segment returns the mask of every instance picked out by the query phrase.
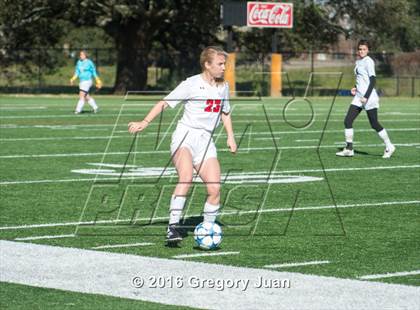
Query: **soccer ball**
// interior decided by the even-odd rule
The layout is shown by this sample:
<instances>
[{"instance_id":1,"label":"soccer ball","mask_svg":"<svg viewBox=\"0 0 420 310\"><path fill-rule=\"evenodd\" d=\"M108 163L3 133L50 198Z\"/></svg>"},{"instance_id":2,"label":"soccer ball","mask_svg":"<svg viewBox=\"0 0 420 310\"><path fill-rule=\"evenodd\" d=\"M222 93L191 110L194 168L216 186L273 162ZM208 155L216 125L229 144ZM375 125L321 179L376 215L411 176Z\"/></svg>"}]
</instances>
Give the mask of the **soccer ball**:
<instances>
[{"instance_id":1,"label":"soccer ball","mask_svg":"<svg viewBox=\"0 0 420 310\"><path fill-rule=\"evenodd\" d=\"M222 241L222 232L221 228L217 223L207 222L202 222L195 227L194 234L194 239L199 247L207 250L214 249L219 246Z\"/></svg>"}]
</instances>

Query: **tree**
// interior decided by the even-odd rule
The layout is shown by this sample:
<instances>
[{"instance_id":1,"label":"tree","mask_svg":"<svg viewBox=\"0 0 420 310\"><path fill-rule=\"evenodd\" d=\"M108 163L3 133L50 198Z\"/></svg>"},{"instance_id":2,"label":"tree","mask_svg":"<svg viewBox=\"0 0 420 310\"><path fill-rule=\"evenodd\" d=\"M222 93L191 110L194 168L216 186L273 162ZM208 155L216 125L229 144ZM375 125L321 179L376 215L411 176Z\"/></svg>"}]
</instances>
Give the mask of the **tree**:
<instances>
[{"instance_id":1,"label":"tree","mask_svg":"<svg viewBox=\"0 0 420 310\"><path fill-rule=\"evenodd\" d=\"M390 51L412 51L420 46L420 4L418 0L378 0L374 1L358 0L324 0L325 6L329 7L331 19L337 20L346 16L350 16L351 24L348 32L348 36L355 39L366 38L372 43L375 48Z\"/></svg>"},{"instance_id":2,"label":"tree","mask_svg":"<svg viewBox=\"0 0 420 310\"><path fill-rule=\"evenodd\" d=\"M344 34L345 37L355 39L365 38L372 42L376 49L381 49L389 51L412 51L420 46L420 1L416 0L307 0L303 1L293 1L294 7L294 29L282 29L276 30L280 49L292 51L310 49L322 49L337 41L338 34ZM270 36L274 30L268 29L252 29L239 35L239 41L241 45L252 51L271 52L271 43ZM350 21L349 25L343 26L342 21L346 19Z\"/></svg>"},{"instance_id":3,"label":"tree","mask_svg":"<svg viewBox=\"0 0 420 310\"><path fill-rule=\"evenodd\" d=\"M87 27L99 27L114 41L117 57L116 61L117 73L115 84L115 91L124 92L128 89L145 89L147 81L147 71L151 54L166 52L172 69L181 67L180 74L184 75L198 69L198 56L201 49L208 44L220 44L217 35L220 31L219 13L221 0L62 0L0 0L0 60L3 68L13 63L18 63L29 73L33 72L34 64L42 64L43 68L55 68L59 61L59 55L53 55L40 49L55 47L72 28L79 27L81 32ZM348 37L356 39L363 37L371 40L376 47L390 51L395 50L412 51L420 46L420 4L418 0L306 0L293 2L295 10L295 24L292 30L276 30L280 49L293 51L308 49L320 49L326 47L335 41L341 32ZM237 33L239 45L244 46L252 52L271 52L271 29L253 29L242 34ZM340 24L344 17L349 17L350 25L345 30Z\"/></svg>"},{"instance_id":4,"label":"tree","mask_svg":"<svg viewBox=\"0 0 420 310\"><path fill-rule=\"evenodd\" d=\"M124 92L128 89L144 89L147 82L147 70L149 63L149 55L155 42L159 42L161 46L167 50L182 51L188 51L186 59L197 58L199 48L211 42L216 41L216 31L219 24L218 1L177 0L173 1L167 0L145 0L141 1L123 0L119 1L109 0L96 1L90 0L80 1L71 1L70 13L72 12L70 19L77 24L86 25L95 25L103 28L106 33L115 40L115 44L117 51L117 72L115 86L115 91Z\"/></svg>"},{"instance_id":5,"label":"tree","mask_svg":"<svg viewBox=\"0 0 420 310\"><path fill-rule=\"evenodd\" d=\"M0 4L1 11L0 20L2 26L0 30L0 38L6 50L12 51L17 48L42 48L55 45L64 34L64 24L70 22L79 27L93 26L100 27L114 40L117 54L115 91L124 92L128 89L145 89L147 81L147 68L149 64L148 56L151 52L153 46L160 46L166 50L177 51L182 51L186 57L178 57L181 61L180 65L193 58L197 61L199 49L208 44L217 41L216 35L219 24L219 1L189 0L119 0L75 0L57 1L53 0L13 1L4 0ZM29 55L24 59L29 63L36 60ZM15 20L21 21L15 26Z\"/></svg>"},{"instance_id":6,"label":"tree","mask_svg":"<svg viewBox=\"0 0 420 310\"><path fill-rule=\"evenodd\" d=\"M277 37L277 49L284 51L299 51L311 49L321 49L326 47L337 41L339 34L344 32L344 30L337 21L329 18L329 13L327 8L312 1L294 1L294 24L292 29L265 29L253 28L238 35L239 39L240 45L248 50L256 52L270 53L272 49L271 37L274 32Z\"/></svg>"},{"instance_id":7,"label":"tree","mask_svg":"<svg viewBox=\"0 0 420 310\"><path fill-rule=\"evenodd\" d=\"M55 68L61 61L53 51L46 49L53 47L64 34L65 22L61 21L53 22L42 17L48 15L60 16L60 7L56 5L53 1L42 0L24 1L16 1L2 0L0 3L0 64L3 69L3 75L7 78L12 78L9 72L4 72L8 68L10 64L19 64L21 72L27 75L31 75L36 74L39 67L32 65L35 64L40 65L47 70Z\"/></svg>"}]
</instances>

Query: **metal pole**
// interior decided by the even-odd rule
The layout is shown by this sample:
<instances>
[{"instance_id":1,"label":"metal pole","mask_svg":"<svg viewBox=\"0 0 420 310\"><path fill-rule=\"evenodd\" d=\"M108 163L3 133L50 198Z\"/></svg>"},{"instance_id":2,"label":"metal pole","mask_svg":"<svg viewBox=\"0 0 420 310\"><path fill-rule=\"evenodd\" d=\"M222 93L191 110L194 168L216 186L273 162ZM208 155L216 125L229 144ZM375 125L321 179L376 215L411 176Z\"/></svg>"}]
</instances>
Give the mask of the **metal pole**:
<instances>
[{"instance_id":1,"label":"metal pole","mask_svg":"<svg viewBox=\"0 0 420 310\"><path fill-rule=\"evenodd\" d=\"M401 77L397 76L396 81L396 96L399 96L400 92L400 78Z\"/></svg>"},{"instance_id":2,"label":"metal pole","mask_svg":"<svg viewBox=\"0 0 420 310\"><path fill-rule=\"evenodd\" d=\"M38 48L38 58L37 60L38 64L37 63L38 67L38 88L40 91L41 85L41 50L42 49Z\"/></svg>"},{"instance_id":3,"label":"metal pole","mask_svg":"<svg viewBox=\"0 0 420 310\"><path fill-rule=\"evenodd\" d=\"M272 53L277 53L277 47L278 39L277 41L276 29L273 29L272 34Z\"/></svg>"},{"instance_id":4,"label":"metal pole","mask_svg":"<svg viewBox=\"0 0 420 310\"><path fill-rule=\"evenodd\" d=\"M227 29L228 33L227 42L227 51L228 53L233 52L233 35L232 26L228 26Z\"/></svg>"},{"instance_id":5,"label":"metal pole","mask_svg":"<svg viewBox=\"0 0 420 310\"><path fill-rule=\"evenodd\" d=\"M415 79L416 79L413 75L412 80L412 88L411 86L412 90L412 97L415 97Z\"/></svg>"}]
</instances>

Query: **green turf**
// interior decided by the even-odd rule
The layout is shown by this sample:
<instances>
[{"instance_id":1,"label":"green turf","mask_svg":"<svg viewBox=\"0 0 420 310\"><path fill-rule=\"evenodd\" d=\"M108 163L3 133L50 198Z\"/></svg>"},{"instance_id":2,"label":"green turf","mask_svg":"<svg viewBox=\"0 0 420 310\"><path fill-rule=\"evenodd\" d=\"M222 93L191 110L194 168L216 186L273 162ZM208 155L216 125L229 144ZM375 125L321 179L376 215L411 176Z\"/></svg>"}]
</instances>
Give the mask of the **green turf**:
<instances>
[{"instance_id":1,"label":"green turf","mask_svg":"<svg viewBox=\"0 0 420 310\"><path fill-rule=\"evenodd\" d=\"M289 98L248 101L232 101L234 126L238 143L242 136L239 152L234 156L227 152L224 132L220 127L215 138L223 173L252 172L268 173L272 167L286 175L320 177L321 181L273 184L269 186L265 183L222 184L223 212L252 211L244 215L231 214L219 216L224 232L223 251L240 251L240 255L193 258L197 261L261 268L265 265L329 259L329 264L295 267L280 270L355 279L364 275L419 270L420 247L418 242L420 205L420 106L417 100L409 98L385 98L381 100L380 121L397 147L395 155L389 160L382 159L383 143L371 128L364 113L355 121L355 158L337 158L334 153L343 145L343 119L351 98L337 98L333 106L331 98L310 98L315 116L306 102L299 101L289 106L284 120L283 109ZM83 169L99 169L91 163L127 164L145 167L165 167L170 159L169 144L174 125L170 125L179 109L165 111L160 132L157 136L158 122L154 122L138 139L132 154L126 155L134 139L126 131L128 122L142 118L155 101L126 101L118 97L96 97L101 110L99 114L85 113L76 116L72 113L76 101L75 97L24 97L2 96L0 100L0 141L1 201L0 226L10 226L102 220L103 224L6 229L0 230L0 238L9 240L34 236L78 234L74 237L27 241L37 243L90 249L105 244L153 242L151 246L101 250L149 256L170 258L178 254L197 253L192 238L192 229L199 222L205 191L201 184L195 185L187 213L188 235L180 248L170 249L164 246L166 219L147 221L151 216L166 217L170 195L176 183L176 178L145 178L123 179L120 183L99 175L95 183L96 174L82 174L71 171ZM3 303L12 307L23 307L29 299L40 307L54 305L55 298L64 304L72 302L73 293L44 289L38 289L2 284ZM138 302L100 296L79 294L85 301L81 307L91 304L97 308L112 298L112 306L144 305ZM374 280L383 282L420 286L418 275ZM361 204L357 207L298 210L309 207ZM262 213L258 218L253 212L257 209L288 209ZM26 297L16 301L16 291L22 292ZM388 202L410 202L415 203L383 205ZM108 223L118 218L123 221L116 225ZM162 195L160 204L156 204L157 195ZM310 121L314 121L306 128L300 128ZM124 202L120 204L124 192Z\"/></svg>"},{"instance_id":2,"label":"green turf","mask_svg":"<svg viewBox=\"0 0 420 310\"><path fill-rule=\"evenodd\" d=\"M131 309L136 308L156 310L165 309L179 309L193 309L191 308L174 306L148 302L138 301L106 296L90 294L86 294L50 289L7 283L1 283L0 290L2 298L0 302L0 307L4 309L67 309Z\"/></svg>"}]
</instances>

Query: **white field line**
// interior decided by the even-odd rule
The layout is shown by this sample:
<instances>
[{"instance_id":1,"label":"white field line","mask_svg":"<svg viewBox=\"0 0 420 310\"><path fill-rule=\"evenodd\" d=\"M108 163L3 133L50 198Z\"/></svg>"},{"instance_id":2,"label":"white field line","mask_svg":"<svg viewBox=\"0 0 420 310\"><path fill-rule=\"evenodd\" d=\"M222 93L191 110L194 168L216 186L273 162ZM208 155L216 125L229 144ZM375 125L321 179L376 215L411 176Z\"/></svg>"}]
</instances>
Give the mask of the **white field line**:
<instances>
[{"instance_id":1,"label":"white field line","mask_svg":"<svg viewBox=\"0 0 420 310\"><path fill-rule=\"evenodd\" d=\"M264 269L237 267L218 264L203 263L186 260L167 259L125 254L7 241L0 240L0 281L74 292L96 294L184 307L207 309L276 309L285 304L289 310L306 309L318 310L331 309L343 310L358 309L417 309L420 288L416 287L349 279L310 275ZM173 286L166 285L158 289L147 281L152 278L163 279L179 279L183 285ZM282 281L282 286L260 287L261 280L271 283ZM144 286L138 289L138 276L144 280ZM216 281L221 286L213 286ZM207 283L212 280L212 287Z\"/></svg>"},{"instance_id":2,"label":"white field line","mask_svg":"<svg viewBox=\"0 0 420 310\"><path fill-rule=\"evenodd\" d=\"M228 252L216 252L204 253L190 254L176 255L171 257L174 258L179 259L188 258L204 257L215 256L234 255L237 255L241 253L237 251L230 251Z\"/></svg>"},{"instance_id":3,"label":"white field line","mask_svg":"<svg viewBox=\"0 0 420 310\"><path fill-rule=\"evenodd\" d=\"M67 234L65 235L51 235L35 236L19 238L15 238L14 240L19 241L36 240L49 239L66 238L71 238L77 236L74 234Z\"/></svg>"},{"instance_id":4,"label":"white field line","mask_svg":"<svg viewBox=\"0 0 420 310\"><path fill-rule=\"evenodd\" d=\"M84 136L70 137L47 137L35 138L37 137L31 138L10 138L0 139L1 142L25 141L61 141L63 142L71 140L93 140L108 139L123 138L132 139L132 136L128 135L120 136L88 136L82 137Z\"/></svg>"},{"instance_id":5,"label":"white field line","mask_svg":"<svg viewBox=\"0 0 420 310\"><path fill-rule=\"evenodd\" d=\"M295 267L311 265L314 265L327 264L331 262L327 260L323 260L325 261L313 261L303 262L291 263L273 264L262 266L265 268L280 268Z\"/></svg>"},{"instance_id":6,"label":"white field line","mask_svg":"<svg viewBox=\"0 0 420 310\"><path fill-rule=\"evenodd\" d=\"M42 117L24 116L16 117L18 116L12 117L0 117L0 119L36 119L34 118L43 119L47 119L51 118L55 119L60 118L74 118L75 116L70 115L68 116L54 116L48 117L46 116ZM234 120L233 122L236 124L249 124L247 123L256 124L266 124L267 122L262 115L261 119L256 119L244 120ZM413 122L419 122L419 118L413 119L386 119L380 119L388 123L397 123L402 122L406 123ZM343 118L331 119L325 120L327 119L317 119L319 120L314 119L314 122L321 122L323 123L327 121L330 122L344 122ZM290 122L302 122L306 123L309 119L297 119L288 117L287 120ZM285 119L281 118L282 119L275 119L271 118L269 123L285 123ZM139 117L139 114L125 114L120 117ZM168 126L173 122L163 122L159 125ZM113 117L117 118L117 115L102 115L102 117ZM156 123L152 123L152 125L158 125L157 121ZM5 124L2 126L12 125L14 124ZM98 117L96 114L94 118Z\"/></svg>"},{"instance_id":7,"label":"white field line","mask_svg":"<svg viewBox=\"0 0 420 310\"><path fill-rule=\"evenodd\" d=\"M80 117L80 115L76 116L71 112L65 114L51 115L53 114L37 115L14 115L0 116L0 119L22 119L45 118L75 118ZM286 112L286 117L295 116L323 116L327 113L322 113L315 111L313 114L309 113L292 113ZM389 112L380 113L380 116L394 116L398 115L405 116L416 116L420 115L420 113L403 113ZM258 116L263 117L263 115L257 115L254 113L241 113L235 112L233 115L237 117L246 116L251 116L253 117ZM114 113L109 114L103 113L98 113L100 114L95 114L94 118L101 117L114 117L117 115ZM270 116L280 116L283 120L283 114L282 109L279 114L268 110ZM121 116L139 117L139 113L123 113ZM340 116L344 119L345 112L341 113L331 113L330 116ZM9 109L4 109L0 108L0 110L11 110ZM280 110L273 110L277 112ZM136 110L140 110L137 107Z\"/></svg>"},{"instance_id":8,"label":"white field line","mask_svg":"<svg viewBox=\"0 0 420 310\"><path fill-rule=\"evenodd\" d=\"M79 115L74 115L74 113L70 114L69 112L69 114L51 115L25 115L5 116L1 116L0 119L42 119L55 118L53 119L62 118L80 118L84 116L83 114ZM88 115L96 118L107 117L117 117L117 115L115 114L109 114L100 113L93 115L90 114ZM122 116L139 117L139 113L128 113L120 115Z\"/></svg>"},{"instance_id":9,"label":"white field line","mask_svg":"<svg viewBox=\"0 0 420 310\"><path fill-rule=\"evenodd\" d=\"M229 212L220 212L219 216L230 215L238 216L246 214L265 213L285 212L296 211L305 211L320 210L338 208L372 207L378 206L379 207L383 206L402 205L415 205L420 204L420 200L415 200L411 201L396 201L386 202L364 203L358 204L336 205L312 206L293 208L280 208L256 210ZM0 230L10 230L31 229L36 228L59 227L71 226L86 225L111 224L126 223L130 223L133 219L121 219L117 220L110 220L69 222L35 224L31 224L12 226L0 226ZM152 219L156 221L161 220L169 220L169 217L165 216L163 217L155 217ZM186 217L194 217L201 216L201 214L191 214ZM150 218L139 218L135 221L150 220Z\"/></svg>"},{"instance_id":10,"label":"white field line","mask_svg":"<svg viewBox=\"0 0 420 310\"><path fill-rule=\"evenodd\" d=\"M87 153L67 153L45 154L26 154L4 155L0 156L0 159L7 159L30 158L41 158L64 157L69 157L92 156L104 156L102 157L113 155L127 155L129 152L91 152ZM238 149L238 153L253 151L276 150L305 149L332 148L337 148L336 144L331 145L325 145L317 146L319 145L297 146L289 146L274 148L276 147L258 147L242 148ZM139 154L169 154L169 150L155 150L153 151L139 151L131 152L132 155ZM396 143L393 145L400 147L413 147L420 146L420 143ZM383 144L359 144L358 147L383 147ZM259 138L259 140L272 140L272 138ZM230 150L227 148L218 149L225 152Z\"/></svg>"},{"instance_id":11,"label":"white field line","mask_svg":"<svg viewBox=\"0 0 420 310\"><path fill-rule=\"evenodd\" d=\"M23 129L27 128L34 129L41 129L64 130L80 130L84 129L89 130L97 130L96 126L97 127L104 127L103 131L104 130L109 130L113 128L115 124L78 124L56 125L22 125L9 124L5 125L0 125L0 129ZM269 132L267 131L247 133L246 132L245 136L258 136L284 134L297 134L320 133L327 133L344 132L344 129L328 130L320 130L294 129L296 130L278 131ZM387 128L387 131L419 131L420 129L419 127L412 127L408 128ZM126 124L121 125L117 125L117 127L124 128L124 130L117 130L113 132L120 133L128 133ZM154 132L146 132L141 134L144 136L155 136L158 134ZM372 131L371 127L366 129L356 129L356 132L370 132ZM241 133L236 132L238 136L241 136ZM154 122L151 126L155 125Z\"/></svg>"},{"instance_id":12,"label":"white field line","mask_svg":"<svg viewBox=\"0 0 420 310\"><path fill-rule=\"evenodd\" d=\"M39 106L41 107L0 107L0 110L12 111L17 110L17 111L22 110L32 110L47 109L47 107L43 106ZM54 110L56 110L55 108Z\"/></svg>"},{"instance_id":13,"label":"white field line","mask_svg":"<svg viewBox=\"0 0 420 310\"><path fill-rule=\"evenodd\" d=\"M420 168L420 165L412 165L404 166L401 165L397 166L386 166L364 167L335 168L317 169L290 170L275 172L276 176L278 174L296 173L329 172L354 171L375 170L409 169ZM79 182L88 182L97 180L102 181L109 181L121 179L124 180L133 178L133 175L127 176L125 178L123 174L123 177L106 177L98 179L92 178L63 179L30 180L16 181L4 181L0 182L0 186L3 185L31 184L46 183L56 183ZM267 171L262 171L258 172L246 172L247 175L262 175L267 173ZM158 176L137 176L142 179L147 178L156 179ZM162 175L161 178L169 178L173 177L173 175ZM223 174L222 176L222 180L227 176ZM236 178L240 178L239 174Z\"/></svg>"},{"instance_id":14,"label":"white field line","mask_svg":"<svg viewBox=\"0 0 420 310\"><path fill-rule=\"evenodd\" d=\"M101 249L118 248L134 247L143 246L147 246L154 245L154 243L147 242L143 242L143 243L122 244L106 245L98 246L90 248L93 249Z\"/></svg>"},{"instance_id":15,"label":"white field line","mask_svg":"<svg viewBox=\"0 0 420 310\"><path fill-rule=\"evenodd\" d=\"M299 140L295 140L295 142L308 142L319 141L319 139L297 139Z\"/></svg>"},{"instance_id":16,"label":"white field line","mask_svg":"<svg viewBox=\"0 0 420 310\"><path fill-rule=\"evenodd\" d=\"M414 270L416 271L400 272L393 273L379 274L368 275L357 277L360 279L365 280L378 279L394 277L400 277L405 276L418 275L420 274L420 270Z\"/></svg>"},{"instance_id":17,"label":"white field line","mask_svg":"<svg viewBox=\"0 0 420 310\"><path fill-rule=\"evenodd\" d=\"M116 130L115 133L125 133L125 135L113 136L108 135L102 136L82 136L52 137L38 137L16 138L4 138L0 139L0 141L4 142L23 141L53 141L57 140L63 142L70 140L100 139L121 138L128 139L132 139L132 136L128 134L128 130ZM275 131L272 133L276 135L283 134L302 134L329 133L343 132L343 130L306 130L302 131L296 130L291 131ZM396 132L403 131L420 131L420 128L390 128L386 131ZM261 136L268 135L272 136L270 132L253 132L251 133L247 133L243 136ZM142 137L156 137L158 133L141 133ZM372 129L357 129L356 132L372 132ZM90 128L85 130L95 131L110 130L108 129L98 129ZM319 141L319 139L309 139L307 140L295 140L298 141ZM237 132L235 136L239 138L243 134ZM224 137L227 135L221 132L220 136ZM79 128L74 128L74 130L82 130Z\"/></svg>"}]
</instances>

